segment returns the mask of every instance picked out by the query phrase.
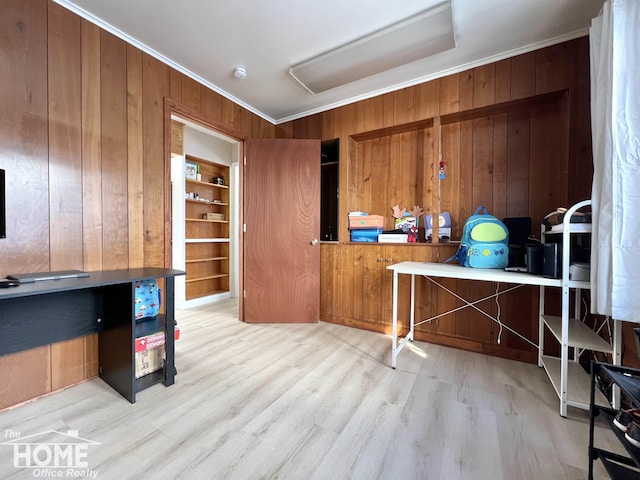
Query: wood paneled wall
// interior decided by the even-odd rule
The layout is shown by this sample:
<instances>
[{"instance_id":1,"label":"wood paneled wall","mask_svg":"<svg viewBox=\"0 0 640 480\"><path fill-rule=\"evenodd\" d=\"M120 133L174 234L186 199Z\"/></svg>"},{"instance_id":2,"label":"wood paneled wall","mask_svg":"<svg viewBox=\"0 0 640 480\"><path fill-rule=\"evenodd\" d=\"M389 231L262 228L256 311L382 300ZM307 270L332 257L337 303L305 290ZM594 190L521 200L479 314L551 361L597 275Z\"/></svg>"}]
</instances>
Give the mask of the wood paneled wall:
<instances>
[{"instance_id":1,"label":"wood paneled wall","mask_svg":"<svg viewBox=\"0 0 640 480\"><path fill-rule=\"evenodd\" d=\"M533 232L539 234L539 225L545 213L590 197L592 172L589 96L589 64L588 41L585 37L393 92L278 126L277 135L305 138L340 139L340 235L341 243L322 245L321 319L390 333L390 313L385 310L390 304L391 275L384 267L390 258L393 263L407 259L441 261L452 251L452 247L349 245L346 212L359 209L386 216L385 227L391 227L391 206L398 204L404 209L419 204L427 211L450 211L453 222L452 239L459 239L464 221L480 203L497 216L532 216ZM468 309L419 327L416 338L486 353L534 362L536 349L505 330L498 340L499 326L480 314ZM528 288L521 292L508 294L501 302L501 318L529 339L537 340L537 289ZM418 288L417 317L421 319L459 305L459 301L424 281ZM494 293L496 286L485 282L445 280L447 287L472 300ZM447 180L437 182L437 123L441 123L441 148ZM485 305L497 314L496 305Z\"/></svg>"},{"instance_id":2,"label":"wood paneled wall","mask_svg":"<svg viewBox=\"0 0 640 480\"><path fill-rule=\"evenodd\" d=\"M276 127L121 40L48 0L0 0L0 76L0 168L6 169L7 191L7 238L0 240L0 277L19 272L71 269L92 270L164 266L166 252L164 207L166 194L164 138L165 97L188 107L213 124L223 125L247 137L275 137ZM97 375L97 336L88 336L0 358L0 409Z\"/></svg>"}]
</instances>

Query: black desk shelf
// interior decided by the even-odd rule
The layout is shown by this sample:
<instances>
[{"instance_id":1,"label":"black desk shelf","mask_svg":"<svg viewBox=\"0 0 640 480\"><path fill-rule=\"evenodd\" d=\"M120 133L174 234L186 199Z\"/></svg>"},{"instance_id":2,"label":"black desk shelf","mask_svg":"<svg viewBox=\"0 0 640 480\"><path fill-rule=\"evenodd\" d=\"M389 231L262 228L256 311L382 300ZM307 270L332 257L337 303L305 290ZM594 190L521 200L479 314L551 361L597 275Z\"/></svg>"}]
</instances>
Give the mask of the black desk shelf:
<instances>
[{"instance_id":1,"label":"black desk shelf","mask_svg":"<svg viewBox=\"0 0 640 480\"><path fill-rule=\"evenodd\" d=\"M625 435L612 423L618 411L608 406L599 405L595 403L596 386L607 395L614 384L620 388L628 408L637 408L640 404L640 370L597 362L592 363L591 384L590 419L589 454L589 479L593 479L593 462L599 458L610 477L617 480L640 479L640 449L632 445L626 440ZM627 453L627 457L594 446L594 435L595 431L594 424L596 416L602 416ZM608 385L604 385L605 382L612 382Z\"/></svg>"},{"instance_id":2,"label":"black desk shelf","mask_svg":"<svg viewBox=\"0 0 640 480\"><path fill-rule=\"evenodd\" d=\"M135 404L135 393L161 381L167 387L175 382L174 343L175 318L174 313L174 292L175 276L185 274L181 271L161 268L141 268L137 269L91 272L89 277L42 281L0 290L0 356L93 333L99 334L99 375L108 384L131 402ZM163 369L135 380L135 338L161 331L165 333L165 360ZM135 282L148 279L164 279L163 301L166 313L149 320L137 321L134 316Z\"/></svg>"},{"instance_id":3,"label":"black desk shelf","mask_svg":"<svg viewBox=\"0 0 640 480\"><path fill-rule=\"evenodd\" d=\"M135 325L135 338L138 338L160 332L165 331L166 325L166 318L164 314L160 314L154 317L142 319L137 319Z\"/></svg>"}]
</instances>

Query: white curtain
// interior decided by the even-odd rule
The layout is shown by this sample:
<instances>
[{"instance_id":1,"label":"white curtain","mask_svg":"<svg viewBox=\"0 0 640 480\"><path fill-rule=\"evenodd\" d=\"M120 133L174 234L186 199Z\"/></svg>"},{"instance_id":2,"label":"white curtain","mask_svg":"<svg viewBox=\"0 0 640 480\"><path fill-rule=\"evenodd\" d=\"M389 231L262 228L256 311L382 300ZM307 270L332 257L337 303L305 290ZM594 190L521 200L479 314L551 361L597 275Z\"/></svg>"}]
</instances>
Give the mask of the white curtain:
<instances>
[{"instance_id":1,"label":"white curtain","mask_svg":"<svg viewBox=\"0 0 640 480\"><path fill-rule=\"evenodd\" d=\"M590 33L591 59L591 104L594 170L592 193L593 227L591 263L592 312L610 316L618 320L640 322L640 0L609 0L604 4L601 14L593 20Z\"/></svg>"}]
</instances>

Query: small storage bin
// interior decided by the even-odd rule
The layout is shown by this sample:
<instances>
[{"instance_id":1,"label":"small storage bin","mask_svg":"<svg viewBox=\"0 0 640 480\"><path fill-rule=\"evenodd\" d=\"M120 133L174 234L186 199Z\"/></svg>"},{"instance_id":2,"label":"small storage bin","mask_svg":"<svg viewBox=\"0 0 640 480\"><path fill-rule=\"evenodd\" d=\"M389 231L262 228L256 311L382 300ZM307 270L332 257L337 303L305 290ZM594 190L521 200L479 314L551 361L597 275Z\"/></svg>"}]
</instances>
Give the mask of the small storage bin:
<instances>
[{"instance_id":1,"label":"small storage bin","mask_svg":"<svg viewBox=\"0 0 640 480\"><path fill-rule=\"evenodd\" d=\"M384 230L381 228L375 228L373 229L363 229L351 230L351 242L378 242L378 235Z\"/></svg>"},{"instance_id":2,"label":"small storage bin","mask_svg":"<svg viewBox=\"0 0 640 480\"><path fill-rule=\"evenodd\" d=\"M363 215L359 216L349 216L349 230L360 229L382 229L384 222L384 217L379 215Z\"/></svg>"}]
</instances>

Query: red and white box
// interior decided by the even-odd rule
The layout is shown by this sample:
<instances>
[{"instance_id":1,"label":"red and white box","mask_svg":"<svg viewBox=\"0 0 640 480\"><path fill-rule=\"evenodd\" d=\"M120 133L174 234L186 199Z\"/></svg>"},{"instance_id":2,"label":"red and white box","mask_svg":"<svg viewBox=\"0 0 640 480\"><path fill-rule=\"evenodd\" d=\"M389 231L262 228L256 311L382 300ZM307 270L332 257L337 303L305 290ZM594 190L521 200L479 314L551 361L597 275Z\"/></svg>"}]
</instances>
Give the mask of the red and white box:
<instances>
[{"instance_id":1,"label":"red and white box","mask_svg":"<svg viewBox=\"0 0 640 480\"><path fill-rule=\"evenodd\" d=\"M165 332L158 332L153 334L137 338L135 341L135 351L136 353L148 350L164 345L165 341ZM180 330L176 325L175 330L174 339L178 340L180 336Z\"/></svg>"}]
</instances>

